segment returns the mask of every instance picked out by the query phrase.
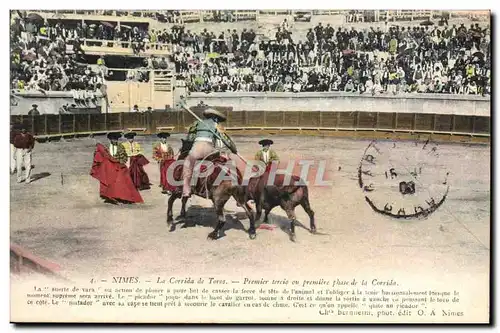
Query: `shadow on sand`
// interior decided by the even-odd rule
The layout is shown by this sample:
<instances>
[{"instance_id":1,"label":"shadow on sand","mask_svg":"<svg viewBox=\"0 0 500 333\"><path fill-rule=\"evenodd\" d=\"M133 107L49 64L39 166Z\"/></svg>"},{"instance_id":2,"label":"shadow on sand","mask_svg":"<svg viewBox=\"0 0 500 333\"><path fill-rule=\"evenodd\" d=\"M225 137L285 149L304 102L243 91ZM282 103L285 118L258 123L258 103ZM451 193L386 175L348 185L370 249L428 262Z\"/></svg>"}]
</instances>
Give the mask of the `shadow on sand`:
<instances>
[{"instance_id":1,"label":"shadow on sand","mask_svg":"<svg viewBox=\"0 0 500 333\"><path fill-rule=\"evenodd\" d=\"M185 218L177 217L175 222L171 225L170 232L175 231L177 226L181 225L180 229L201 226L213 229L217 224L217 216L213 208L214 207L204 207L197 205L192 205L187 209ZM219 234L219 238L226 236L225 231L233 229L243 231L247 233L248 229L244 227L240 220L246 218L246 214L241 215L240 213L231 214L229 211L224 211L226 222Z\"/></svg>"},{"instance_id":2,"label":"shadow on sand","mask_svg":"<svg viewBox=\"0 0 500 333\"><path fill-rule=\"evenodd\" d=\"M175 222L171 225L170 232L174 232L179 224L181 229L201 226L213 229L217 224L217 216L214 211L213 207L204 207L197 205L193 205L188 208L186 214L186 218L177 217ZM243 212L235 212L227 210L224 211L226 222L219 235L218 239L226 236L225 231L233 229L243 231L248 234L248 229L243 225L242 220L246 220L248 216ZM270 213L269 216L269 223L278 226L280 230L290 237L291 233L290 226L290 220L286 217L281 216ZM310 228L306 226L299 221L296 221L296 226L310 232ZM260 221L256 221L256 229L262 222L263 216ZM317 232L316 235L328 235L326 234Z\"/></svg>"},{"instance_id":3,"label":"shadow on sand","mask_svg":"<svg viewBox=\"0 0 500 333\"><path fill-rule=\"evenodd\" d=\"M278 226L280 229L282 231L289 236L291 236L290 221L287 217L276 215L272 213L270 213L268 217L268 223ZM300 222L300 221L296 220L295 222L295 226L299 228L301 228L309 232L310 234L311 230L311 229ZM327 235L329 234L318 232L318 231L313 235ZM256 223L257 227L260 223ZM297 234L297 230L296 228L296 232Z\"/></svg>"},{"instance_id":4,"label":"shadow on sand","mask_svg":"<svg viewBox=\"0 0 500 333\"><path fill-rule=\"evenodd\" d=\"M42 173L35 174L31 176L32 183L33 182L34 182L47 177L51 176L52 175L48 172L40 172Z\"/></svg>"}]
</instances>

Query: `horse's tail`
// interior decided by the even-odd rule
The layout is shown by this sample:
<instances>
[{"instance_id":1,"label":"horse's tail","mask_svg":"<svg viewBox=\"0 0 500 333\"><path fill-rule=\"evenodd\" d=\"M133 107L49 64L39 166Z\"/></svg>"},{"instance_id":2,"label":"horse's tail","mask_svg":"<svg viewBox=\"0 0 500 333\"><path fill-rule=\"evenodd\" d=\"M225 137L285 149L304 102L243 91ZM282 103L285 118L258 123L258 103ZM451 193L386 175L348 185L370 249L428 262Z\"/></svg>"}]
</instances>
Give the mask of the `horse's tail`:
<instances>
[{"instance_id":1,"label":"horse's tail","mask_svg":"<svg viewBox=\"0 0 500 333\"><path fill-rule=\"evenodd\" d=\"M243 183L243 176L241 172L237 166L236 169L237 177L238 185L242 185Z\"/></svg>"}]
</instances>

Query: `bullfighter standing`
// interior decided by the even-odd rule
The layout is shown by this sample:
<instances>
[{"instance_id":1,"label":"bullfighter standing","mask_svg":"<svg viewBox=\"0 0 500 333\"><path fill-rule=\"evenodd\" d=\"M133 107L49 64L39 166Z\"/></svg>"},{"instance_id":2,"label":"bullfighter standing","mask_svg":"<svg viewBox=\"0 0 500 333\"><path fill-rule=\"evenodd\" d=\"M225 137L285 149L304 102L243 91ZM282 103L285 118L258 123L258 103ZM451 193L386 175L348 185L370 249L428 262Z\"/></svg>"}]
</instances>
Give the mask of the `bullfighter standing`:
<instances>
[{"instance_id":1,"label":"bullfighter standing","mask_svg":"<svg viewBox=\"0 0 500 333\"><path fill-rule=\"evenodd\" d=\"M105 202L115 204L120 203L143 203L143 199L133 184L129 171L125 164L128 158L124 147L118 141L121 136L119 133L109 133L108 138L110 142L109 148L99 143L96 146L91 172L91 176L100 181L100 196Z\"/></svg>"},{"instance_id":2,"label":"bullfighter standing","mask_svg":"<svg viewBox=\"0 0 500 333\"><path fill-rule=\"evenodd\" d=\"M17 148L14 145L14 140L16 135L20 133L17 127L11 124L10 129L10 173L12 174L16 173L17 168L16 163Z\"/></svg>"},{"instance_id":3,"label":"bullfighter standing","mask_svg":"<svg viewBox=\"0 0 500 333\"><path fill-rule=\"evenodd\" d=\"M169 185L167 181L167 167L173 162L174 158L174 152L171 146L167 142L167 138L171 135L166 132L157 133L157 137L161 140L153 144L153 158L158 164L160 171L160 187L162 187L162 193L167 194L174 189L174 188Z\"/></svg>"},{"instance_id":4,"label":"bullfighter standing","mask_svg":"<svg viewBox=\"0 0 500 333\"><path fill-rule=\"evenodd\" d=\"M278 161L279 163L279 158L277 154L274 150L270 149L270 147L273 143L273 141L269 139L264 139L258 142L263 147L256 153L255 158L255 160L262 161L266 166L266 167L270 165L273 161Z\"/></svg>"},{"instance_id":5,"label":"bullfighter standing","mask_svg":"<svg viewBox=\"0 0 500 333\"><path fill-rule=\"evenodd\" d=\"M144 169L145 165L149 164L149 161L144 157L141 145L134 140L136 133L134 132L129 132L124 135L128 141L121 144L125 149L127 155L129 159L129 166L130 174L136 188L140 190L150 189L150 185L149 178L147 174Z\"/></svg>"},{"instance_id":6,"label":"bullfighter standing","mask_svg":"<svg viewBox=\"0 0 500 333\"><path fill-rule=\"evenodd\" d=\"M35 140L32 134L27 131L25 126L21 125L21 131L14 136L13 141L13 145L16 150L16 158L17 180L18 184L24 181L27 185L32 181L31 177L32 163L32 151L35 145ZM23 168L25 172L25 176L23 179Z\"/></svg>"}]
</instances>

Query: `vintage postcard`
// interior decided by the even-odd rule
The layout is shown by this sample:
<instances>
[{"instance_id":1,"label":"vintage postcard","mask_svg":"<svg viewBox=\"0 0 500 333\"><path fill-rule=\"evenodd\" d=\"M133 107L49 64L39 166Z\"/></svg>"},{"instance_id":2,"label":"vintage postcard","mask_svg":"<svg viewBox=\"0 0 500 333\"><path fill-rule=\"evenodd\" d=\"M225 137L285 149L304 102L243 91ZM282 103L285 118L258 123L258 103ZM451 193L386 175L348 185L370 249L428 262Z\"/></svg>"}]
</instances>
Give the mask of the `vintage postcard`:
<instances>
[{"instance_id":1,"label":"vintage postcard","mask_svg":"<svg viewBox=\"0 0 500 333\"><path fill-rule=\"evenodd\" d=\"M491 11L283 9L213 10L115 10L10 10L10 322L104 323L490 323L491 189Z\"/></svg>"}]
</instances>

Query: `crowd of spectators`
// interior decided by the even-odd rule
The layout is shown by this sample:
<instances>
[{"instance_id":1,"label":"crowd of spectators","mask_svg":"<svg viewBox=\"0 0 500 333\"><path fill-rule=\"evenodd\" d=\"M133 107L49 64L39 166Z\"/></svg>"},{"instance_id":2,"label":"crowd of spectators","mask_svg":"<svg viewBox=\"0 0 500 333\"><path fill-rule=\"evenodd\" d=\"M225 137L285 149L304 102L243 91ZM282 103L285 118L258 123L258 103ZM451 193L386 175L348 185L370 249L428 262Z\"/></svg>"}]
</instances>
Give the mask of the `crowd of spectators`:
<instances>
[{"instance_id":1,"label":"crowd of spectators","mask_svg":"<svg viewBox=\"0 0 500 333\"><path fill-rule=\"evenodd\" d=\"M25 90L54 91L87 90L95 91L100 88L103 83L103 77L94 72L88 65L79 63L76 55L71 56L66 54L66 45L64 42L41 39L26 40L21 37L13 46L11 54L11 88Z\"/></svg>"},{"instance_id":2,"label":"crowd of spectators","mask_svg":"<svg viewBox=\"0 0 500 333\"><path fill-rule=\"evenodd\" d=\"M23 90L54 91L74 91L75 99L79 99L78 96L92 96L95 91L105 89L104 84L105 78L110 74L105 67L103 58L99 58L96 68L89 65L82 47L84 39L91 39L110 40L110 44L128 41L141 41L141 43L129 43L140 49L144 49L143 37L147 32L125 26L120 29L114 28L104 22L100 24L92 24L78 23L74 25L59 22L50 24L45 20L27 19L21 15L11 25L10 45L11 49L10 57L11 63L11 88ZM92 42L87 40L87 45L91 46ZM75 93L79 91L83 93Z\"/></svg>"},{"instance_id":3,"label":"crowd of spectators","mask_svg":"<svg viewBox=\"0 0 500 333\"><path fill-rule=\"evenodd\" d=\"M106 46L120 45L123 47L131 47L137 52L144 51L145 43L148 38L148 30L137 26L132 27L128 25L106 22L102 21L94 23L81 22L73 23L69 23L65 21L49 20L51 21L43 20L40 16L40 20L35 19L29 20L17 19L12 30L19 32L24 31L40 37L52 40L61 39L67 42L74 43L75 41L81 44L85 40L94 40L111 41L102 45ZM86 44L90 46L102 44L94 41L90 41Z\"/></svg>"},{"instance_id":4,"label":"crowd of spectators","mask_svg":"<svg viewBox=\"0 0 500 333\"><path fill-rule=\"evenodd\" d=\"M304 41L295 40L286 20L277 30L272 40L257 37L255 32L243 30L240 34L235 31L222 32L216 39L214 34L205 31L193 38L183 38L174 55L175 66L180 78L186 79L190 91L220 92L229 91L274 91L278 92L323 91L341 91L365 93L441 93L490 95L491 53L489 26L483 29L476 23L467 28L464 24L443 27L427 26L376 28L358 30L354 28L334 28L329 25L324 26L320 23L308 31ZM188 32L180 34L186 37Z\"/></svg>"},{"instance_id":5,"label":"crowd of spectators","mask_svg":"<svg viewBox=\"0 0 500 333\"><path fill-rule=\"evenodd\" d=\"M95 72L86 64L79 62L84 53L78 40L67 41L67 36L60 30L52 33L45 25L41 25L18 18L11 27L11 52L10 56L11 64L11 88L23 90L54 91L88 90L95 91L103 85L103 77ZM68 42L73 49L73 54L67 54Z\"/></svg>"},{"instance_id":6,"label":"crowd of spectators","mask_svg":"<svg viewBox=\"0 0 500 333\"><path fill-rule=\"evenodd\" d=\"M491 58L490 27L477 24L436 26L432 24L408 27L396 25L383 28L337 28L319 23L300 37L295 36L289 22L285 20L269 35L258 34L254 29L228 30L216 34L206 29L200 32L191 31L187 25L175 25L169 29L152 29L148 32L137 27L118 26L105 22L95 24L77 23L73 25L43 21L36 23L20 18L11 26L11 75L13 88L48 90L99 90L108 74L102 59L98 72L78 61L84 54L82 44L85 39L109 40L108 46L129 42L138 53L148 47L156 48L167 47L174 52L170 56L145 58L143 68L129 70L125 79L144 82L149 80L148 69L174 70L178 79L185 81L189 90L198 92L255 91L265 92L340 91L363 93L413 93L490 94ZM74 52L67 54L68 47Z\"/></svg>"}]
</instances>

